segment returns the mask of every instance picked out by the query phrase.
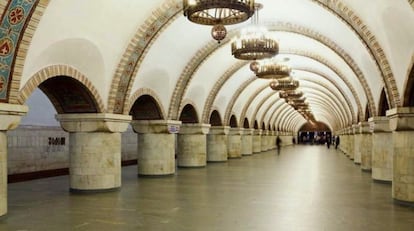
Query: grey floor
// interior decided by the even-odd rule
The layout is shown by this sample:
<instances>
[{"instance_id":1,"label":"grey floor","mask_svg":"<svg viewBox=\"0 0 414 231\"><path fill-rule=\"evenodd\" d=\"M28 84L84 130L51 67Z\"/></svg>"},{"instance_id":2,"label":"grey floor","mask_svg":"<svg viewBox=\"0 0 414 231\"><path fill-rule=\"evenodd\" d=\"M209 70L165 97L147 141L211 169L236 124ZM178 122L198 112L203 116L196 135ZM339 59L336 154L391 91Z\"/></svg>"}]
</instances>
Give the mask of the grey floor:
<instances>
[{"instance_id":1,"label":"grey floor","mask_svg":"<svg viewBox=\"0 0 414 231\"><path fill-rule=\"evenodd\" d=\"M68 192L68 176L57 177L9 185L9 214L0 220L0 230L150 230L173 230L182 231L204 230L208 231L219 230L253 230L257 231L266 230L376 230L414 230L414 209L394 204L391 195L391 185L374 183L369 173L361 172L360 168L338 151L321 146L295 146L282 149L280 157L273 151L266 152L248 157L230 160L226 163L208 164L207 168L191 169L179 169L175 176L163 178L136 178L136 166L123 168L123 185L121 191L89 195L72 194Z\"/></svg>"}]
</instances>

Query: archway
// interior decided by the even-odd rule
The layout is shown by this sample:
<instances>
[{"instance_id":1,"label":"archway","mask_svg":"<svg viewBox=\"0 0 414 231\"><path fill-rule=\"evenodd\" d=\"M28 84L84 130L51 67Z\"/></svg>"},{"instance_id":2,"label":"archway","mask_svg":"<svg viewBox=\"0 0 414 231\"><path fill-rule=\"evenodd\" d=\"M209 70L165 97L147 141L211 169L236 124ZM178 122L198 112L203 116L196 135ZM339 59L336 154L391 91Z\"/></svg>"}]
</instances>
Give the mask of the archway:
<instances>
[{"instance_id":1,"label":"archway","mask_svg":"<svg viewBox=\"0 0 414 231\"><path fill-rule=\"evenodd\" d=\"M304 144L323 144L325 143L328 136L332 138L332 132L329 127L325 123L318 121L314 122L308 122L303 125L299 130L298 133L298 142Z\"/></svg>"}]
</instances>

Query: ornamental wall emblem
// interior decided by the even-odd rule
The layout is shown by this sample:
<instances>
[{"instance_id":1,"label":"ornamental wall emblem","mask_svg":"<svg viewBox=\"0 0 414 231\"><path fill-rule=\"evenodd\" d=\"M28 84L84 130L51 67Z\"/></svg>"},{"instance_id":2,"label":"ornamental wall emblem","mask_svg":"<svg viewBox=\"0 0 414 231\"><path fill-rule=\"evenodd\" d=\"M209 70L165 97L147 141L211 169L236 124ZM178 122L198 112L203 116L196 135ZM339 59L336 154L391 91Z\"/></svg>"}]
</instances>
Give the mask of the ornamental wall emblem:
<instances>
[{"instance_id":1,"label":"ornamental wall emblem","mask_svg":"<svg viewBox=\"0 0 414 231\"><path fill-rule=\"evenodd\" d=\"M21 7L15 7L15 8L11 10L8 16L10 24L15 25L21 22L24 18L24 9Z\"/></svg>"},{"instance_id":2,"label":"ornamental wall emblem","mask_svg":"<svg viewBox=\"0 0 414 231\"><path fill-rule=\"evenodd\" d=\"M4 77L2 76L0 76L0 93L3 93L6 88L6 87L5 84L6 86L6 81Z\"/></svg>"},{"instance_id":3,"label":"ornamental wall emblem","mask_svg":"<svg viewBox=\"0 0 414 231\"><path fill-rule=\"evenodd\" d=\"M13 41L10 39L5 37L0 39L0 56L8 56L12 52L13 46Z\"/></svg>"}]
</instances>

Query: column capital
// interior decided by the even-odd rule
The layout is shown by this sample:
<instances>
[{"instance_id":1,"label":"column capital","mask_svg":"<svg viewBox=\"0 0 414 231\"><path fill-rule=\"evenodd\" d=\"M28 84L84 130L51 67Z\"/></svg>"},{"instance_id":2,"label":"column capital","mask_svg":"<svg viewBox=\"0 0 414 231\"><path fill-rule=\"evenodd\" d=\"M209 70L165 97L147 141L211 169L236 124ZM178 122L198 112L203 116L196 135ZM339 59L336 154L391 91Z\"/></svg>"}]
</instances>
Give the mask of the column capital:
<instances>
[{"instance_id":1,"label":"column capital","mask_svg":"<svg viewBox=\"0 0 414 231\"><path fill-rule=\"evenodd\" d=\"M209 130L211 126L210 124L189 123L183 123L180 128L179 134L204 134L204 135L209 133Z\"/></svg>"},{"instance_id":2,"label":"column capital","mask_svg":"<svg viewBox=\"0 0 414 231\"><path fill-rule=\"evenodd\" d=\"M376 117L372 117L368 119L368 122L370 126L370 132L372 133L387 132L391 132L389 122L389 118L385 116L380 116Z\"/></svg>"},{"instance_id":3,"label":"column capital","mask_svg":"<svg viewBox=\"0 0 414 231\"><path fill-rule=\"evenodd\" d=\"M209 134L214 135L225 135L229 134L230 128L230 126L211 126L209 130Z\"/></svg>"},{"instance_id":4,"label":"column capital","mask_svg":"<svg viewBox=\"0 0 414 231\"><path fill-rule=\"evenodd\" d=\"M361 122L357 125L359 125L359 133L362 134L366 134L370 133L370 123L366 121L362 122Z\"/></svg>"},{"instance_id":5,"label":"column capital","mask_svg":"<svg viewBox=\"0 0 414 231\"><path fill-rule=\"evenodd\" d=\"M389 119L389 124L391 131L413 131L414 129L414 107L397 107L399 108L394 108L387 111L386 115Z\"/></svg>"},{"instance_id":6,"label":"column capital","mask_svg":"<svg viewBox=\"0 0 414 231\"><path fill-rule=\"evenodd\" d=\"M20 123L21 119L21 117L25 115L28 111L28 107L25 105L10 104L4 103L0 103L0 131L4 131L11 130L17 128Z\"/></svg>"},{"instance_id":7,"label":"column capital","mask_svg":"<svg viewBox=\"0 0 414 231\"><path fill-rule=\"evenodd\" d=\"M253 135L254 134L254 130L256 129L250 128L244 128L243 133L243 135Z\"/></svg>"},{"instance_id":8,"label":"column capital","mask_svg":"<svg viewBox=\"0 0 414 231\"><path fill-rule=\"evenodd\" d=\"M240 128L236 127L234 128L230 128L229 135L241 135L245 134L242 132L244 132L244 128Z\"/></svg>"},{"instance_id":9,"label":"column capital","mask_svg":"<svg viewBox=\"0 0 414 231\"><path fill-rule=\"evenodd\" d=\"M260 129L256 129L253 131L253 135L261 135L262 134L262 130Z\"/></svg>"},{"instance_id":10,"label":"column capital","mask_svg":"<svg viewBox=\"0 0 414 231\"><path fill-rule=\"evenodd\" d=\"M157 134L163 133L167 134L172 133L170 134L178 133L180 128L181 122L182 121L166 120L135 120L131 122L131 124L133 129L136 133L140 133L144 134L148 133Z\"/></svg>"},{"instance_id":11,"label":"column capital","mask_svg":"<svg viewBox=\"0 0 414 231\"><path fill-rule=\"evenodd\" d=\"M351 128L351 134L355 134L353 135L358 134L359 134L360 128L359 124L353 124Z\"/></svg>"},{"instance_id":12,"label":"column capital","mask_svg":"<svg viewBox=\"0 0 414 231\"><path fill-rule=\"evenodd\" d=\"M113 133L126 131L131 120L131 116L127 115L114 114L100 113L86 113L82 114L57 114L56 118L60 123L63 129L68 132L111 132Z\"/></svg>"}]
</instances>

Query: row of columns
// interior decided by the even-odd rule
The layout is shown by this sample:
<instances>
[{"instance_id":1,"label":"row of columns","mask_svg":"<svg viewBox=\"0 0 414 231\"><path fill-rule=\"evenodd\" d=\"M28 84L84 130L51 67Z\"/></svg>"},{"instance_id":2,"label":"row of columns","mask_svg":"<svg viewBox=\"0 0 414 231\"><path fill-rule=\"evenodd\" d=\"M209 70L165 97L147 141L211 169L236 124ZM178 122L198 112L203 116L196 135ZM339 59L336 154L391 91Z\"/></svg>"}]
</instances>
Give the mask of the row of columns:
<instances>
[{"instance_id":1,"label":"row of columns","mask_svg":"<svg viewBox=\"0 0 414 231\"><path fill-rule=\"evenodd\" d=\"M291 134L286 132L265 131L254 129L248 129L232 128L225 126L212 127L208 124L183 124L179 121L162 120L142 121L131 121L131 116L112 114L62 114L55 116L65 131L69 132L70 190L74 192L90 192L112 190L121 187L121 133L127 130L129 123L138 135L138 147L137 151L138 167L138 175L145 176L160 176L171 175L175 173L177 167L204 167L209 162L223 162L231 158L240 158L245 155L250 155L274 149L276 136L289 137L283 140L291 140ZM6 132L17 127L20 122L20 118L27 112L27 107L7 104L0 104L0 153L0 216L7 214L7 137Z\"/></svg>"},{"instance_id":2,"label":"row of columns","mask_svg":"<svg viewBox=\"0 0 414 231\"><path fill-rule=\"evenodd\" d=\"M368 122L363 122L343 129L337 132L340 137L340 148L344 153L347 156L357 164L361 166L361 170L370 172L374 181L385 182L392 183L392 197L398 202L409 204L414 204L414 108L396 108L387 111L386 116L369 118Z\"/></svg>"}]
</instances>

